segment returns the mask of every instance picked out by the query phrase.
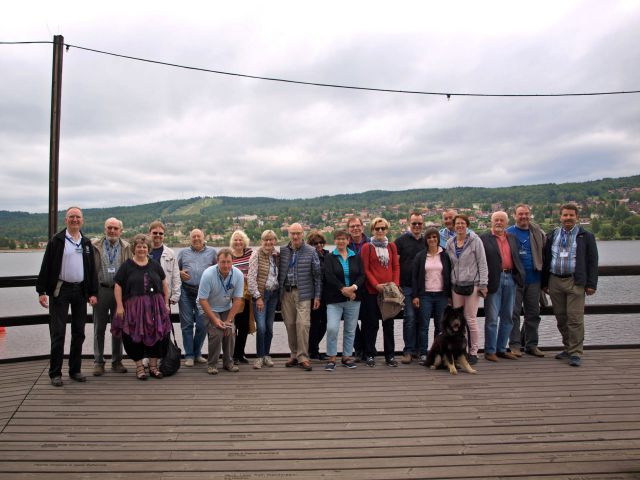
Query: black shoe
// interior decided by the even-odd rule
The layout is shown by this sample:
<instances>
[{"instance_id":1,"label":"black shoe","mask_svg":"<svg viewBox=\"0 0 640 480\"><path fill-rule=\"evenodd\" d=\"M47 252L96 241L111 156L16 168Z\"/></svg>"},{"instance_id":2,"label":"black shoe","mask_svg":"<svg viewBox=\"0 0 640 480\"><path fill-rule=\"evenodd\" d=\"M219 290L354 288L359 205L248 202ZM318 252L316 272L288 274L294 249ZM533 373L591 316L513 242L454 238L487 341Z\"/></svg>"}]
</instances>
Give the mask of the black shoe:
<instances>
[{"instance_id":1,"label":"black shoe","mask_svg":"<svg viewBox=\"0 0 640 480\"><path fill-rule=\"evenodd\" d=\"M78 372L79 373L70 374L69 377L73 380L80 383L85 382L86 382L86 377L80 373Z\"/></svg>"},{"instance_id":2,"label":"black shoe","mask_svg":"<svg viewBox=\"0 0 640 480\"><path fill-rule=\"evenodd\" d=\"M309 359L312 360L321 360L320 355L315 353L313 353L309 355Z\"/></svg>"},{"instance_id":3,"label":"black shoe","mask_svg":"<svg viewBox=\"0 0 640 480\"><path fill-rule=\"evenodd\" d=\"M241 356L236 359L234 359L234 363L236 363L236 361L239 363L248 364L249 362L249 361L244 355L242 356Z\"/></svg>"},{"instance_id":4,"label":"black shoe","mask_svg":"<svg viewBox=\"0 0 640 480\"><path fill-rule=\"evenodd\" d=\"M370 356L366 358L366 365L370 367L375 367L376 363L375 362L375 358L372 356Z\"/></svg>"},{"instance_id":5,"label":"black shoe","mask_svg":"<svg viewBox=\"0 0 640 480\"><path fill-rule=\"evenodd\" d=\"M59 387L63 386L62 376L56 376L51 378L51 385L56 386L54 387Z\"/></svg>"},{"instance_id":6,"label":"black shoe","mask_svg":"<svg viewBox=\"0 0 640 480\"><path fill-rule=\"evenodd\" d=\"M323 353L319 353L318 355L318 359L321 361L327 360L328 357Z\"/></svg>"},{"instance_id":7,"label":"black shoe","mask_svg":"<svg viewBox=\"0 0 640 480\"><path fill-rule=\"evenodd\" d=\"M398 362L392 357L389 358L385 360L385 362L388 367L398 367Z\"/></svg>"},{"instance_id":8,"label":"black shoe","mask_svg":"<svg viewBox=\"0 0 640 480\"><path fill-rule=\"evenodd\" d=\"M473 365L477 364L478 360L478 359L477 355L469 355L468 363L471 365Z\"/></svg>"}]
</instances>

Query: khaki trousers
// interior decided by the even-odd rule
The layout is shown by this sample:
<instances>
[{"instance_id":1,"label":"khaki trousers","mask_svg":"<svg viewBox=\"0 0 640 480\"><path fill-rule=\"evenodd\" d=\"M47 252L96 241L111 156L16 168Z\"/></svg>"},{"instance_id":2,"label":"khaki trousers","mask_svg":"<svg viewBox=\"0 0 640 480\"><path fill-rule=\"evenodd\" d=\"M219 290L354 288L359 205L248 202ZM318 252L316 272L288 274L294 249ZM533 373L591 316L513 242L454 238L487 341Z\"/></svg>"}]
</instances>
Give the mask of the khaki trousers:
<instances>
[{"instance_id":1,"label":"khaki trousers","mask_svg":"<svg viewBox=\"0 0 640 480\"><path fill-rule=\"evenodd\" d=\"M233 366L233 357L235 342L235 328L232 324L232 328L224 330L217 328L210 319L207 318L206 325L208 336L208 367L217 367L219 357L222 349L223 357L223 368L229 368ZM223 322L227 319L229 311L217 313ZM229 332L227 336L224 335L225 331Z\"/></svg>"},{"instance_id":2,"label":"khaki trousers","mask_svg":"<svg viewBox=\"0 0 640 480\"><path fill-rule=\"evenodd\" d=\"M311 310L311 300L299 301L299 293L297 289L293 289L291 292L285 291L282 298L282 309L283 321L287 330L288 342L292 358L296 358L299 362L308 361L310 356L308 352L309 346L310 314Z\"/></svg>"},{"instance_id":3,"label":"khaki trousers","mask_svg":"<svg viewBox=\"0 0 640 480\"><path fill-rule=\"evenodd\" d=\"M573 277L562 278L551 275L549 279L549 294L551 299L553 310L557 320L558 329L562 336L565 351L571 356L580 356L583 354L584 332L584 317L585 291L584 287L575 285Z\"/></svg>"}]
</instances>

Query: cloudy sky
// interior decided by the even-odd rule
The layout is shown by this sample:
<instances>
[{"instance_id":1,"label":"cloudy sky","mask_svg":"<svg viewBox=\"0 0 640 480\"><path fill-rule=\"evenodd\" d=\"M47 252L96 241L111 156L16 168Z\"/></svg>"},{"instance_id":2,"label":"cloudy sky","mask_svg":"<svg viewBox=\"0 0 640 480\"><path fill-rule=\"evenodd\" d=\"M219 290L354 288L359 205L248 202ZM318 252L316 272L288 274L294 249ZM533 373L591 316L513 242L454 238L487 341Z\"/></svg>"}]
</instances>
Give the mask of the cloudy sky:
<instances>
[{"instance_id":1,"label":"cloudy sky","mask_svg":"<svg viewBox=\"0 0 640 480\"><path fill-rule=\"evenodd\" d=\"M305 197L367 190L459 186L498 186L586 180L640 174L640 94L557 98L510 98L446 97L324 88L217 75L133 61L70 48L64 55L59 207L128 205L202 195ZM461 93L532 94L640 90L640 1L390 1L110 2L38 2L26 1L5 4L0 21L0 41L52 40L53 35L64 35L65 43L139 57L216 70L305 81L389 89ZM0 45L0 209L39 212L47 210L52 45Z\"/></svg>"}]
</instances>

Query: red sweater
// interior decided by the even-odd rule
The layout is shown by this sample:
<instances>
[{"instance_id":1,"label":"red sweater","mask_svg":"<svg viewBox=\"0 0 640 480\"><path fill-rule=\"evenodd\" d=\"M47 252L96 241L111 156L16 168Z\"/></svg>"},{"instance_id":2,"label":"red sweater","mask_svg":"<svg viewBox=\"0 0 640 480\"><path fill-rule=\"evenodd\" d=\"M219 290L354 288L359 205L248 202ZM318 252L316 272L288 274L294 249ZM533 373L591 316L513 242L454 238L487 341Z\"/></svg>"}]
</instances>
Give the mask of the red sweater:
<instances>
[{"instance_id":1,"label":"red sweater","mask_svg":"<svg viewBox=\"0 0 640 480\"><path fill-rule=\"evenodd\" d=\"M400 274L399 259L395 243L389 242L387 248L389 252L389 262L388 269L382 266L375 251L375 247L369 243L363 245L360 256L364 267L367 291L371 294L377 294L378 292L375 286L381 284L392 282L399 286L400 280Z\"/></svg>"}]
</instances>

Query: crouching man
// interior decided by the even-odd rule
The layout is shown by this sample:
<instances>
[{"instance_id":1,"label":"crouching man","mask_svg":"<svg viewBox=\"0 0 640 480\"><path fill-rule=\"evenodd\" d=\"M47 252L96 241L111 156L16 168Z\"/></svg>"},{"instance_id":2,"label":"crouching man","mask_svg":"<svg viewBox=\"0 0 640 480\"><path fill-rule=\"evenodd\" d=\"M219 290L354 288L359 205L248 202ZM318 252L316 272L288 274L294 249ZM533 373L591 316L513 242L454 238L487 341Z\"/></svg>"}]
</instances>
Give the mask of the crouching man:
<instances>
[{"instance_id":1,"label":"crouching man","mask_svg":"<svg viewBox=\"0 0 640 480\"><path fill-rule=\"evenodd\" d=\"M233 363L233 354L235 345L234 322L235 316L243 304L244 280L243 273L237 268L232 266L232 251L228 248L222 248L218 253L218 264L206 269L202 275L199 286L198 295L198 300L200 312L204 319L208 335L208 373L214 375L218 373L217 365L221 350L223 354L223 368L231 372L238 372L239 368Z\"/></svg>"}]
</instances>

